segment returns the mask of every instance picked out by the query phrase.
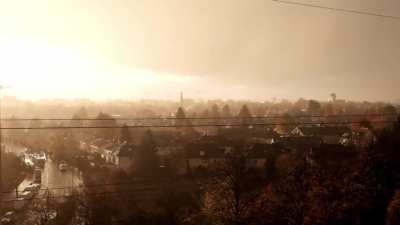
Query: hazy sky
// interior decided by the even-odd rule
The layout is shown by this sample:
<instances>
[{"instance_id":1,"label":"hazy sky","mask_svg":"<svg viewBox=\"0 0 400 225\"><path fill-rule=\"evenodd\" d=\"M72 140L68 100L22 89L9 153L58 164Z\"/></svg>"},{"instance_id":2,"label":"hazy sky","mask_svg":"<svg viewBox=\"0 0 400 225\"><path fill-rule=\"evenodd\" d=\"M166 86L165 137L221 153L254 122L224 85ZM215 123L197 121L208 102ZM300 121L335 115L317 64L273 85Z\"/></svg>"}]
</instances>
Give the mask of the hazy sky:
<instances>
[{"instance_id":1,"label":"hazy sky","mask_svg":"<svg viewBox=\"0 0 400 225\"><path fill-rule=\"evenodd\" d=\"M301 97L321 99L328 99L331 92L336 92L340 98L360 100L400 100L400 20L388 19L282 4L269 0L65 0L0 0L0 82L11 86L6 93L32 99L57 97L66 98L86 97L99 99L116 98L138 99L143 98L177 98L181 89L190 98L229 98L267 100L274 98L294 98ZM400 16L400 0L292 0L300 2Z\"/></svg>"}]
</instances>

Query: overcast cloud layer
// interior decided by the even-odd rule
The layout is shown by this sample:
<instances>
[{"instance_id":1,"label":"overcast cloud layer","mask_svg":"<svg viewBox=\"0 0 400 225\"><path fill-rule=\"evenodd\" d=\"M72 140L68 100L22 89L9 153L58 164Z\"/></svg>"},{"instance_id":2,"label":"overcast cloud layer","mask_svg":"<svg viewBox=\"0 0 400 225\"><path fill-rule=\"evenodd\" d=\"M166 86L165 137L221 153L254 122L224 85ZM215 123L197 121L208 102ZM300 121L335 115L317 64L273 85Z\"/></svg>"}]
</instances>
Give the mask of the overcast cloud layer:
<instances>
[{"instance_id":1,"label":"overcast cloud layer","mask_svg":"<svg viewBox=\"0 0 400 225\"><path fill-rule=\"evenodd\" d=\"M23 40L44 41L54 46L77 49L99 63L104 62L134 69L146 70L162 74L196 77L197 81L182 87L196 97L225 98L269 99L273 97L288 98L303 97L321 99L327 99L330 92L336 92L340 97L359 100L395 100L400 98L400 62L400 20L389 19L329 11L282 4L267 0L148 0L138 1L120 0L18 1L0 0L2 6L0 10L1 40ZM396 0L326 0L315 1L299 0L297 1L336 7L400 16L400 2ZM153 91L154 97L163 96L161 91ZM208 83L211 90L202 96ZM197 78L206 85L199 86Z\"/></svg>"}]
</instances>

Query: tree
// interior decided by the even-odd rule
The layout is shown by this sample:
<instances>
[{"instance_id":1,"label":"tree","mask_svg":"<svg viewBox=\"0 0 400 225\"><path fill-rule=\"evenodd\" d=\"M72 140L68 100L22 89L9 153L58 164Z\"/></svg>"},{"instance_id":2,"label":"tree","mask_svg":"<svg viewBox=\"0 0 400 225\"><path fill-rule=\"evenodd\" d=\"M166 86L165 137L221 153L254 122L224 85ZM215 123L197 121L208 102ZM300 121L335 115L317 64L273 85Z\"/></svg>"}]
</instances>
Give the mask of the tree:
<instances>
[{"instance_id":1,"label":"tree","mask_svg":"<svg viewBox=\"0 0 400 225\"><path fill-rule=\"evenodd\" d=\"M117 129L113 127L117 126L117 124L116 120L111 115L101 112L97 115L93 125L97 127L102 127L100 128L95 130L95 135L100 138L105 139L111 140L115 138Z\"/></svg>"},{"instance_id":2,"label":"tree","mask_svg":"<svg viewBox=\"0 0 400 225\"><path fill-rule=\"evenodd\" d=\"M24 176L24 171L26 171L25 165L21 159L17 157L14 153L8 153L3 151L2 160L0 164L2 169L0 170L2 171L1 178L3 182L3 191L9 191L13 188L14 188L23 180Z\"/></svg>"},{"instance_id":3,"label":"tree","mask_svg":"<svg viewBox=\"0 0 400 225\"><path fill-rule=\"evenodd\" d=\"M241 120L241 123L244 124L248 124L252 122L251 116L252 118L252 116L248 107L246 106L248 105L243 105L239 112L238 116Z\"/></svg>"},{"instance_id":4,"label":"tree","mask_svg":"<svg viewBox=\"0 0 400 225\"><path fill-rule=\"evenodd\" d=\"M127 125L125 123L121 129L120 138L120 140L121 142L132 143L132 139L130 131Z\"/></svg>"},{"instance_id":5,"label":"tree","mask_svg":"<svg viewBox=\"0 0 400 225\"><path fill-rule=\"evenodd\" d=\"M115 201L115 198L111 197L108 195L102 195L96 194L92 190L86 189L81 190L79 194L74 200L77 207L76 212L77 216L79 219L76 224L95 225L108 225L112 224L112 214L114 209L117 204ZM118 198L118 202L122 201Z\"/></svg>"},{"instance_id":6,"label":"tree","mask_svg":"<svg viewBox=\"0 0 400 225\"><path fill-rule=\"evenodd\" d=\"M186 135L190 135L194 133L194 128L190 126L192 124L190 120L186 118L186 115L184 109L181 107L179 107L176 114L176 118L175 125L179 127L176 128L180 131L181 134ZM184 127L181 127L182 126Z\"/></svg>"},{"instance_id":7,"label":"tree","mask_svg":"<svg viewBox=\"0 0 400 225\"><path fill-rule=\"evenodd\" d=\"M179 107L176 114L176 118L179 119L185 119L186 117L184 110L182 107Z\"/></svg>"},{"instance_id":8,"label":"tree","mask_svg":"<svg viewBox=\"0 0 400 225\"><path fill-rule=\"evenodd\" d=\"M368 120L364 118L364 119L361 120L359 125L361 126L359 127L367 128L371 130L373 129L372 123Z\"/></svg>"},{"instance_id":9,"label":"tree","mask_svg":"<svg viewBox=\"0 0 400 225\"><path fill-rule=\"evenodd\" d=\"M153 176L157 174L159 166L158 162L157 151L152 132L149 130L147 130L144 135L141 142L136 156L137 157L136 164L137 168L136 166L137 171L140 175L149 176Z\"/></svg>"},{"instance_id":10,"label":"tree","mask_svg":"<svg viewBox=\"0 0 400 225\"><path fill-rule=\"evenodd\" d=\"M308 181L304 162L296 163L295 167L280 177L278 181L269 184L265 189L262 195L257 200L253 209L257 222L256 224L281 225L294 225L303 224L304 218L306 211L306 205L308 186Z\"/></svg>"},{"instance_id":11,"label":"tree","mask_svg":"<svg viewBox=\"0 0 400 225\"><path fill-rule=\"evenodd\" d=\"M314 100L310 100L308 103L308 110L307 110L310 115L319 115L321 112L321 106L319 102Z\"/></svg>"},{"instance_id":12,"label":"tree","mask_svg":"<svg viewBox=\"0 0 400 225\"><path fill-rule=\"evenodd\" d=\"M396 193L393 198L389 205L387 212L387 214L386 225L396 225L400 224L400 191L396 191Z\"/></svg>"},{"instance_id":13,"label":"tree","mask_svg":"<svg viewBox=\"0 0 400 225\"><path fill-rule=\"evenodd\" d=\"M201 112L201 117L204 118L209 118L210 117L210 113L209 109L206 109Z\"/></svg>"},{"instance_id":14,"label":"tree","mask_svg":"<svg viewBox=\"0 0 400 225\"><path fill-rule=\"evenodd\" d=\"M223 106L221 116L224 117L232 117L231 111L229 105L227 104Z\"/></svg>"},{"instance_id":15,"label":"tree","mask_svg":"<svg viewBox=\"0 0 400 225\"><path fill-rule=\"evenodd\" d=\"M277 132L281 134L286 134L290 132L296 127L295 122L295 118L291 116L292 115L285 113L287 114L284 114L280 117L279 118L277 122L279 122L278 123L275 129L276 129Z\"/></svg>"},{"instance_id":16,"label":"tree","mask_svg":"<svg viewBox=\"0 0 400 225\"><path fill-rule=\"evenodd\" d=\"M81 107L78 111L73 114L72 119L70 123L71 126L81 126L85 125L84 121L82 120L88 119L88 115L85 108L83 107Z\"/></svg>"},{"instance_id":17,"label":"tree","mask_svg":"<svg viewBox=\"0 0 400 225\"><path fill-rule=\"evenodd\" d=\"M387 105L379 109L379 113L386 114L395 114L397 113L397 109L392 105Z\"/></svg>"},{"instance_id":18,"label":"tree","mask_svg":"<svg viewBox=\"0 0 400 225\"><path fill-rule=\"evenodd\" d=\"M377 111L382 114L384 114L380 116L376 119L383 121L392 121L396 120L397 114L397 109L392 105L387 105L383 107L382 107ZM382 127L382 124L381 125Z\"/></svg>"},{"instance_id":19,"label":"tree","mask_svg":"<svg viewBox=\"0 0 400 225\"><path fill-rule=\"evenodd\" d=\"M183 224L185 219L190 216L194 212L199 210L199 205L192 194L188 192L177 191L175 187L169 186L163 188L159 197L157 200L157 204L162 210L164 216L165 224L168 225L178 225Z\"/></svg>"},{"instance_id":20,"label":"tree","mask_svg":"<svg viewBox=\"0 0 400 225\"><path fill-rule=\"evenodd\" d=\"M370 200L370 204L363 210L367 212L362 215L361 223L366 222L364 223L370 222L373 224L385 224L385 218L388 206L392 199L400 182L400 153L398 150L400 147L400 120L394 124L393 129L386 129L378 136L377 141L373 143L370 147L366 149L362 155L361 162L361 168L358 172L362 178L363 184L368 190L368 199Z\"/></svg>"},{"instance_id":21,"label":"tree","mask_svg":"<svg viewBox=\"0 0 400 225\"><path fill-rule=\"evenodd\" d=\"M226 225L235 225L248 224L252 217L250 216L251 209L258 193L256 189L257 186L253 175L246 165L246 156L241 152L235 150L226 160L221 166L219 170L220 173L207 185L207 187L204 199L204 206L203 210L209 218L217 224Z\"/></svg>"},{"instance_id":22,"label":"tree","mask_svg":"<svg viewBox=\"0 0 400 225\"><path fill-rule=\"evenodd\" d=\"M220 113L219 106L216 104L214 104L211 109L211 117L216 118L220 117Z\"/></svg>"},{"instance_id":23,"label":"tree","mask_svg":"<svg viewBox=\"0 0 400 225\"><path fill-rule=\"evenodd\" d=\"M51 140L50 146L50 150L55 160L61 161L62 160L68 161L72 164L74 157L78 154L79 148L79 143L75 137L74 135L65 133L56 133L54 137Z\"/></svg>"},{"instance_id":24,"label":"tree","mask_svg":"<svg viewBox=\"0 0 400 225\"><path fill-rule=\"evenodd\" d=\"M220 117L220 112L219 108L217 104L214 104L211 109L211 117L213 118L212 122L216 124L219 124L220 122L218 118Z\"/></svg>"},{"instance_id":25,"label":"tree","mask_svg":"<svg viewBox=\"0 0 400 225\"><path fill-rule=\"evenodd\" d=\"M248 109L247 105L243 105L239 112L238 117L242 118L246 118L251 117L251 114L249 108Z\"/></svg>"},{"instance_id":26,"label":"tree","mask_svg":"<svg viewBox=\"0 0 400 225\"><path fill-rule=\"evenodd\" d=\"M186 125L187 121L186 119L186 115L184 109L181 107L179 107L176 114L176 120L175 125L178 126L182 126Z\"/></svg>"}]
</instances>

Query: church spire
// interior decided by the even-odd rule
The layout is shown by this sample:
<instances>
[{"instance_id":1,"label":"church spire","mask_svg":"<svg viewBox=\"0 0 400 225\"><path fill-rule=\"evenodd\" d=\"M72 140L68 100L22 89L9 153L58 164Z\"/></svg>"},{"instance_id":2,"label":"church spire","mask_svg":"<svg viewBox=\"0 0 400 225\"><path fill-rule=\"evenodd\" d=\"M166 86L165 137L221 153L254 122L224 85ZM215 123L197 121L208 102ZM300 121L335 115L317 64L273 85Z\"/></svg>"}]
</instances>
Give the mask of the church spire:
<instances>
[{"instance_id":1,"label":"church spire","mask_svg":"<svg viewBox=\"0 0 400 225\"><path fill-rule=\"evenodd\" d=\"M184 107L184 102L183 93L181 90L180 95L180 107L184 108L182 107Z\"/></svg>"}]
</instances>

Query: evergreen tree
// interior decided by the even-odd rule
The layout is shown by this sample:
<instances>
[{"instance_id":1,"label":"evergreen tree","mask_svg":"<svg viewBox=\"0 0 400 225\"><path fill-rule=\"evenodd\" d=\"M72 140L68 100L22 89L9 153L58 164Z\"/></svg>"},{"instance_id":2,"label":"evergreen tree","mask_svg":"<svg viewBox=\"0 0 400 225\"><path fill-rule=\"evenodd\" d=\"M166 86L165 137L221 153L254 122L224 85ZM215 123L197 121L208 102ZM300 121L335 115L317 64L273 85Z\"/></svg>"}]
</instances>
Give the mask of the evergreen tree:
<instances>
[{"instance_id":1,"label":"evergreen tree","mask_svg":"<svg viewBox=\"0 0 400 225\"><path fill-rule=\"evenodd\" d=\"M219 108L217 104L214 104L211 109L211 117L213 118L212 121L213 123L218 124L221 122L218 118L220 117L220 112Z\"/></svg>"},{"instance_id":2,"label":"evergreen tree","mask_svg":"<svg viewBox=\"0 0 400 225\"><path fill-rule=\"evenodd\" d=\"M132 141L132 139L130 131L127 125L125 123L121 129L120 136L120 141L122 142L131 143Z\"/></svg>"},{"instance_id":3,"label":"evergreen tree","mask_svg":"<svg viewBox=\"0 0 400 225\"><path fill-rule=\"evenodd\" d=\"M220 117L220 115L219 106L215 104L212 106L211 113L211 117L216 118Z\"/></svg>"},{"instance_id":4,"label":"evergreen tree","mask_svg":"<svg viewBox=\"0 0 400 225\"><path fill-rule=\"evenodd\" d=\"M310 115L320 115L321 111L321 106L319 102L314 100L310 100L308 103L308 110L307 110Z\"/></svg>"},{"instance_id":5,"label":"evergreen tree","mask_svg":"<svg viewBox=\"0 0 400 225\"><path fill-rule=\"evenodd\" d=\"M70 126L82 126L86 125L84 120L89 118L85 108L83 107L81 107L78 111L73 114L72 119L70 122Z\"/></svg>"},{"instance_id":6,"label":"evergreen tree","mask_svg":"<svg viewBox=\"0 0 400 225\"><path fill-rule=\"evenodd\" d=\"M112 127L118 126L116 121L111 115L101 112L97 115L95 122L94 120L94 122L93 126L100 127L102 128L100 128L95 130L95 135L100 138L107 139L111 140L115 138L117 129ZM110 127L111 128L106 128L106 127Z\"/></svg>"},{"instance_id":7,"label":"evergreen tree","mask_svg":"<svg viewBox=\"0 0 400 225\"><path fill-rule=\"evenodd\" d=\"M158 161L156 145L154 140L153 133L149 129L144 135L137 152L137 161L136 159L137 165L137 171L140 175L149 176L153 176L157 174L158 166Z\"/></svg>"},{"instance_id":8,"label":"evergreen tree","mask_svg":"<svg viewBox=\"0 0 400 225\"><path fill-rule=\"evenodd\" d=\"M252 122L251 116L252 117L251 113L248 107L246 106L248 105L243 105L239 112L238 116L241 120L241 123L244 124L248 124Z\"/></svg>"},{"instance_id":9,"label":"evergreen tree","mask_svg":"<svg viewBox=\"0 0 400 225\"><path fill-rule=\"evenodd\" d=\"M224 117L232 117L231 111L229 105L228 106L227 104L223 106L221 116Z\"/></svg>"},{"instance_id":10,"label":"evergreen tree","mask_svg":"<svg viewBox=\"0 0 400 225\"><path fill-rule=\"evenodd\" d=\"M182 107L179 107L176 114L176 118L179 119L185 119L186 117L184 110Z\"/></svg>"},{"instance_id":11,"label":"evergreen tree","mask_svg":"<svg viewBox=\"0 0 400 225\"><path fill-rule=\"evenodd\" d=\"M176 114L176 120L175 125L178 126L183 126L187 124L186 115L183 108L181 107L179 107Z\"/></svg>"},{"instance_id":12,"label":"evergreen tree","mask_svg":"<svg viewBox=\"0 0 400 225\"><path fill-rule=\"evenodd\" d=\"M239 112L238 117L243 118L248 118L252 116L248 107L246 106L248 105L243 105Z\"/></svg>"}]
</instances>

